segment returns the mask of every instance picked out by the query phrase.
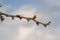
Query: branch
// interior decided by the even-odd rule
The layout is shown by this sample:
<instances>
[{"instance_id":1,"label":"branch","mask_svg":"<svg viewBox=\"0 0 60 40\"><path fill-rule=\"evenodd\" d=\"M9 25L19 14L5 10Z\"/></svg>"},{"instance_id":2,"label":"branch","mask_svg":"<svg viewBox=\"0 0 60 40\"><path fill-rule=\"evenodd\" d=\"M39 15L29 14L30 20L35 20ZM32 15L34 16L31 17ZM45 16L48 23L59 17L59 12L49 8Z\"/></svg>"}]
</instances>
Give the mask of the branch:
<instances>
[{"instance_id":1,"label":"branch","mask_svg":"<svg viewBox=\"0 0 60 40\"><path fill-rule=\"evenodd\" d=\"M47 23L43 23L36 20L36 15L34 15L31 19L30 17L26 17L19 15L13 15L7 14L0 12L0 20L3 21L4 21L5 18L2 16L11 17L13 21L15 17L20 19L21 21L22 18L27 20L29 22L31 20L33 20L37 25L38 27L40 23L41 24L45 27L46 27L52 22L50 21Z\"/></svg>"}]
</instances>

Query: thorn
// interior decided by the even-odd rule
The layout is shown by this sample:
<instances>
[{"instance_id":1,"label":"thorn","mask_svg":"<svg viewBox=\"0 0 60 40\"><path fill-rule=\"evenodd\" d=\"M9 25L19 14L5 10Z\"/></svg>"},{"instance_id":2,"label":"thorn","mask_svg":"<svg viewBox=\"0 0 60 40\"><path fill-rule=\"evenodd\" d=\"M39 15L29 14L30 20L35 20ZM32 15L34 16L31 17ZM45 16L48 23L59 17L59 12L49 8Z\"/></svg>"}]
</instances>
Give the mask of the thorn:
<instances>
[{"instance_id":1,"label":"thorn","mask_svg":"<svg viewBox=\"0 0 60 40\"><path fill-rule=\"evenodd\" d=\"M33 16L35 17L31 18L34 20L36 17L36 15Z\"/></svg>"},{"instance_id":2,"label":"thorn","mask_svg":"<svg viewBox=\"0 0 60 40\"><path fill-rule=\"evenodd\" d=\"M16 15L16 17L20 18L20 20L23 18L19 16L21 15Z\"/></svg>"},{"instance_id":3,"label":"thorn","mask_svg":"<svg viewBox=\"0 0 60 40\"><path fill-rule=\"evenodd\" d=\"M20 21L22 18L23 17L20 17Z\"/></svg>"},{"instance_id":4,"label":"thorn","mask_svg":"<svg viewBox=\"0 0 60 40\"><path fill-rule=\"evenodd\" d=\"M6 17L9 17L11 15L6 15Z\"/></svg>"},{"instance_id":5,"label":"thorn","mask_svg":"<svg viewBox=\"0 0 60 40\"><path fill-rule=\"evenodd\" d=\"M20 17L20 15L16 15L16 17Z\"/></svg>"},{"instance_id":6,"label":"thorn","mask_svg":"<svg viewBox=\"0 0 60 40\"><path fill-rule=\"evenodd\" d=\"M28 22L31 20L27 19Z\"/></svg>"},{"instance_id":7,"label":"thorn","mask_svg":"<svg viewBox=\"0 0 60 40\"><path fill-rule=\"evenodd\" d=\"M45 25L44 23L44 27L47 27L46 23Z\"/></svg>"},{"instance_id":8,"label":"thorn","mask_svg":"<svg viewBox=\"0 0 60 40\"><path fill-rule=\"evenodd\" d=\"M20 16L20 20L21 20L23 16Z\"/></svg>"},{"instance_id":9,"label":"thorn","mask_svg":"<svg viewBox=\"0 0 60 40\"><path fill-rule=\"evenodd\" d=\"M28 22L32 19L28 17L27 20Z\"/></svg>"},{"instance_id":10,"label":"thorn","mask_svg":"<svg viewBox=\"0 0 60 40\"><path fill-rule=\"evenodd\" d=\"M2 16L1 17L1 22L4 21L5 18Z\"/></svg>"},{"instance_id":11,"label":"thorn","mask_svg":"<svg viewBox=\"0 0 60 40\"><path fill-rule=\"evenodd\" d=\"M14 17L12 17L12 20L14 20Z\"/></svg>"},{"instance_id":12,"label":"thorn","mask_svg":"<svg viewBox=\"0 0 60 40\"><path fill-rule=\"evenodd\" d=\"M37 26L39 26L39 22L36 22Z\"/></svg>"}]
</instances>

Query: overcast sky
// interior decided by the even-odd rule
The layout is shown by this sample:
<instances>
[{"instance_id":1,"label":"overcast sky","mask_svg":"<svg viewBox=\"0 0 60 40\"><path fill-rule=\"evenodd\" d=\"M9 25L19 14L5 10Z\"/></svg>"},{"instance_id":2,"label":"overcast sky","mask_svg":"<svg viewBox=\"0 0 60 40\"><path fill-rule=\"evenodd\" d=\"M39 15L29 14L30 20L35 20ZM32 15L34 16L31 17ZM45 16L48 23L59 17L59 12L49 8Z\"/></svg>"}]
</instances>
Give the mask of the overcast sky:
<instances>
[{"instance_id":1,"label":"overcast sky","mask_svg":"<svg viewBox=\"0 0 60 40\"><path fill-rule=\"evenodd\" d=\"M0 0L1 4L2 2L2 7L0 7L0 11L5 13L12 14L17 14L22 15L26 17L31 17L35 15L35 13L37 17L36 20L46 23L49 21L51 21L51 24L46 28L42 25L41 24L38 26L36 25L34 21L27 22L25 19L22 19L20 22L20 20L16 18L12 21L12 19L10 18L6 18L4 22L1 22L0 20L0 40L60 40L60 0Z\"/></svg>"}]
</instances>

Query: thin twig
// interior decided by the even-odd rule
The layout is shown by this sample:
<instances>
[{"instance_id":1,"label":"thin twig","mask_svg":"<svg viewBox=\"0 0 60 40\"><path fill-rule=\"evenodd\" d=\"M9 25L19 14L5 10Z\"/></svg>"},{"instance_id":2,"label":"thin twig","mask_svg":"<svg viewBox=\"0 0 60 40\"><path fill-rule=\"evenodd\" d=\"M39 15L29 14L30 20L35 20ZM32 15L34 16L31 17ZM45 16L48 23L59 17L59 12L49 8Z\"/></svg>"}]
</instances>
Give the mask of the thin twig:
<instances>
[{"instance_id":1,"label":"thin twig","mask_svg":"<svg viewBox=\"0 0 60 40\"><path fill-rule=\"evenodd\" d=\"M0 17L1 21L4 21L5 18L2 16L11 17L13 21L15 17L20 19L21 21L22 18L27 20L29 22L31 20L33 20L37 25L41 24L45 27L46 27L52 22L50 21L47 23L43 23L36 20L36 15L34 15L31 19L30 17L26 17L19 15L13 15L7 14L0 12Z\"/></svg>"}]
</instances>

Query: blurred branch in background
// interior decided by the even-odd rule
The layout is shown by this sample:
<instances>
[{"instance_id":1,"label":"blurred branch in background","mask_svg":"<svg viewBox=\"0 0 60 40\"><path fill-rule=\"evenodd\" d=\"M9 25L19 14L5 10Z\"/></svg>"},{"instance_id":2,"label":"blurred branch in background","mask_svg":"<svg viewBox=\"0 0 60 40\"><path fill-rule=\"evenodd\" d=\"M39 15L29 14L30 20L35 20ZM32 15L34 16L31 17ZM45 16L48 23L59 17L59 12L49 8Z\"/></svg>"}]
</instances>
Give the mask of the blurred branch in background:
<instances>
[{"instance_id":1,"label":"blurred branch in background","mask_svg":"<svg viewBox=\"0 0 60 40\"><path fill-rule=\"evenodd\" d=\"M2 3L0 3L0 7L2 7Z\"/></svg>"}]
</instances>

